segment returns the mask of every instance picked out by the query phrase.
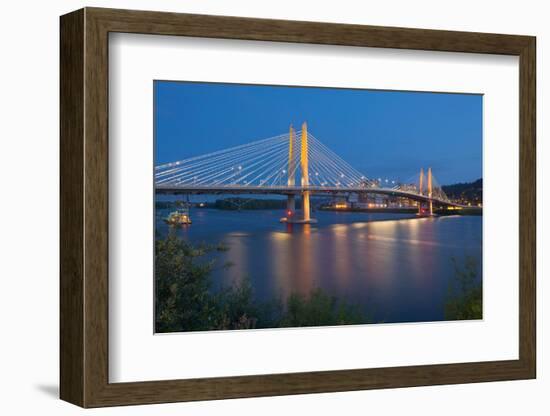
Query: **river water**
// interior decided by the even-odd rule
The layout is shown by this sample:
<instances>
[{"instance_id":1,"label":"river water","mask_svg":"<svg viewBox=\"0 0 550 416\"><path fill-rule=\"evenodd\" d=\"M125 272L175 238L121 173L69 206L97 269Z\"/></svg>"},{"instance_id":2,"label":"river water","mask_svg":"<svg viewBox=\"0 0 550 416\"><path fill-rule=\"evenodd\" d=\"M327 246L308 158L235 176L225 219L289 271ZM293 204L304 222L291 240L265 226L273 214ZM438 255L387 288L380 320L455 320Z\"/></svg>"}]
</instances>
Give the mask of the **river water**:
<instances>
[{"instance_id":1,"label":"river water","mask_svg":"<svg viewBox=\"0 0 550 416\"><path fill-rule=\"evenodd\" d=\"M284 299L292 292L307 294L312 290L318 288L349 303L358 304L377 322L402 322L435 321L444 319L444 307L450 279L455 279L452 257L461 265L468 255L478 260L478 277L481 273L482 237L482 216L449 216L434 218L420 218L407 214L377 214L319 211L312 213L319 223L312 225L292 225L279 223L283 210L257 210L229 211L197 208L191 210L192 225L177 228L178 235L192 243L224 243L230 250L218 254L220 262L232 262L230 269L213 271L214 288L228 286L247 277L251 283L257 300L266 301L278 297ZM169 228L162 220L171 210L157 210L156 230L161 236L168 234Z\"/></svg>"}]
</instances>

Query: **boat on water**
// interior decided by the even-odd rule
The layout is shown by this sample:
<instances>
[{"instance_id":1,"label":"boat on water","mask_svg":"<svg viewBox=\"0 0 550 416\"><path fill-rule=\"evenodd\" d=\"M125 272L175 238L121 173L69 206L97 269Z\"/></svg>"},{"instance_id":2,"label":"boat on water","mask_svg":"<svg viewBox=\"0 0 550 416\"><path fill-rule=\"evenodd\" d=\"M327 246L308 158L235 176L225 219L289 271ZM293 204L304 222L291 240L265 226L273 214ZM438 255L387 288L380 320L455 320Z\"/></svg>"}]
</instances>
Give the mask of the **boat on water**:
<instances>
[{"instance_id":1,"label":"boat on water","mask_svg":"<svg viewBox=\"0 0 550 416\"><path fill-rule=\"evenodd\" d=\"M173 225L186 225L192 223L189 213L189 208L182 208L172 212L163 220L168 224Z\"/></svg>"}]
</instances>

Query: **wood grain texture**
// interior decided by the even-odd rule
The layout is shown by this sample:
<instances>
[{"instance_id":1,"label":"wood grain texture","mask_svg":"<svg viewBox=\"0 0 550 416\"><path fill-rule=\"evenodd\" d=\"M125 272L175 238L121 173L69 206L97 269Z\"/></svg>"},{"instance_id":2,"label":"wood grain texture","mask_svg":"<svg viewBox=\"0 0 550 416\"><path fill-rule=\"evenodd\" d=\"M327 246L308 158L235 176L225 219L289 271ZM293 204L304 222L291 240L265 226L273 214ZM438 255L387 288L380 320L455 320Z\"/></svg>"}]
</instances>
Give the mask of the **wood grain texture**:
<instances>
[{"instance_id":1,"label":"wood grain texture","mask_svg":"<svg viewBox=\"0 0 550 416\"><path fill-rule=\"evenodd\" d=\"M61 340L61 398L84 407L90 407L340 391L534 378L536 373L535 296L535 49L535 37L350 25L105 9L87 8L62 17L61 22ZM127 383L108 383L108 64L108 32L115 32L340 45L515 55L520 56L520 191L523 199L520 208L520 340L518 360L351 370Z\"/></svg>"},{"instance_id":2,"label":"wood grain texture","mask_svg":"<svg viewBox=\"0 0 550 416\"><path fill-rule=\"evenodd\" d=\"M529 370L531 377L536 378L536 41L533 37L531 41L520 53L520 101L519 105L520 123L520 141L519 145L520 161L520 200L519 207L520 221L519 228L520 232L519 285L519 295L520 315L519 319L520 353L520 359Z\"/></svg>"},{"instance_id":3,"label":"wood grain texture","mask_svg":"<svg viewBox=\"0 0 550 416\"><path fill-rule=\"evenodd\" d=\"M85 316L84 329L86 337L85 344L85 357L86 369L84 381L85 407L96 401L108 379L108 234L109 230L108 223L108 85L108 32L102 29L98 20L85 10L85 42L86 48L84 54L86 65L84 69L85 89L85 108L84 149L85 167L84 182L85 186L84 207L85 212L84 227L85 232L84 283L86 297L84 306Z\"/></svg>"},{"instance_id":4,"label":"wood grain texture","mask_svg":"<svg viewBox=\"0 0 550 416\"><path fill-rule=\"evenodd\" d=\"M82 208L84 193L83 181L84 163L83 151L84 113L83 109L84 103L84 12L80 10L63 18L60 23L60 147L60 323L60 398L79 405L84 405L83 379L85 372L83 356L84 344L84 323L83 306L84 302L83 277L84 234L83 221L84 212Z\"/></svg>"},{"instance_id":5,"label":"wood grain texture","mask_svg":"<svg viewBox=\"0 0 550 416\"><path fill-rule=\"evenodd\" d=\"M407 49L518 55L529 42L530 37L468 32L400 28L388 27L280 20L157 12L88 8L85 10L93 15L94 20L98 20L106 31L117 32L216 38L237 39L356 46L362 46Z\"/></svg>"}]
</instances>

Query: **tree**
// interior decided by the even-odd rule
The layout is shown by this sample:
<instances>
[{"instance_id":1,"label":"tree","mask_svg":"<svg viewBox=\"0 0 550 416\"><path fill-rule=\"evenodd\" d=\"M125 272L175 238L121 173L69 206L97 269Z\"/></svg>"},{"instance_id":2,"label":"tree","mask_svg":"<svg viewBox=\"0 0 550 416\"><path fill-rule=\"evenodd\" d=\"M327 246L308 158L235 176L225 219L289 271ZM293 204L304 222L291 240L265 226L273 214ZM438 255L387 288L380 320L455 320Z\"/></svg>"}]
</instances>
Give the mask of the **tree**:
<instances>
[{"instance_id":1,"label":"tree","mask_svg":"<svg viewBox=\"0 0 550 416\"><path fill-rule=\"evenodd\" d=\"M450 283L448 296L445 308L445 318L448 320L461 320L482 319L482 284L477 278L478 263L474 257L467 257L465 261L464 267L460 267L454 257L451 259L455 273L455 279Z\"/></svg>"},{"instance_id":2,"label":"tree","mask_svg":"<svg viewBox=\"0 0 550 416\"><path fill-rule=\"evenodd\" d=\"M368 323L369 319L363 314L357 306L339 302L337 298L333 296L329 296L320 289L316 289L311 291L308 297L297 294L291 294L288 300L286 312L282 317L279 326L284 327L319 326L329 325L360 324Z\"/></svg>"},{"instance_id":3,"label":"tree","mask_svg":"<svg viewBox=\"0 0 550 416\"><path fill-rule=\"evenodd\" d=\"M220 246L209 246L203 245L196 248L172 234L166 238L155 242L155 287L156 299L155 306L156 318L156 332L166 332L200 330L210 326L213 319L214 307L209 293L210 287L209 276L215 265L215 260L206 260L206 256L213 251L220 251L225 249Z\"/></svg>"}]
</instances>

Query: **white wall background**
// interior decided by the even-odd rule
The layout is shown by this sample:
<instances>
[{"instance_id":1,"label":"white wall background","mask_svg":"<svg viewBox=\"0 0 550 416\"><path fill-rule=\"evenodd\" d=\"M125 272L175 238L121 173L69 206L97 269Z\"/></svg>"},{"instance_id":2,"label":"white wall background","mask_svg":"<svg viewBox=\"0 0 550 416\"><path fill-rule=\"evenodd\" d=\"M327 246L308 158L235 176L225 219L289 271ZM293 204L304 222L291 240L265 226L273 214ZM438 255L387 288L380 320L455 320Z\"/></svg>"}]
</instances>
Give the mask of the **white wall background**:
<instances>
[{"instance_id":1,"label":"white wall background","mask_svg":"<svg viewBox=\"0 0 550 416\"><path fill-rule=\"evenodd\" d=\"M328 1L284 0L270 1L234 0L227 2L212 0L159 0L83 1L55 0L45 2L20 0L3 4L0 21L2 59L0 65L0 188L2 197L0 207L0 320L1 324L0 361L0 409L3 414L41 414L72 415L85 411L58 400L58 167L59 160L58 135L59 42L58 16L84 6L96 6L287 19L536 35L538 44L538 196L538 341L539 355L538 380L310 395L90 410L88 414L116 415L211 414L269 415L290 414L407 414L411 415L516 414L545 415L549 413L550 363L544 351L550 332L543 330L548 311L543 302L550 298L550 286L544 284L544 275L549 263L543 257L543 243L550 238L549 222L543 219L543 211L550 208L547 194L543 194L543 184L548 182L549 169L544 169L542 165L550 162L550 146L545 142L544 129L545 102L550 98L549 66L544 66L550 51L550 29L545 2L532 0L514 1L495 0L479 1L463 0L454 4L434 0L361 2L350 0Z\"/></svg>"}]
</instances>

